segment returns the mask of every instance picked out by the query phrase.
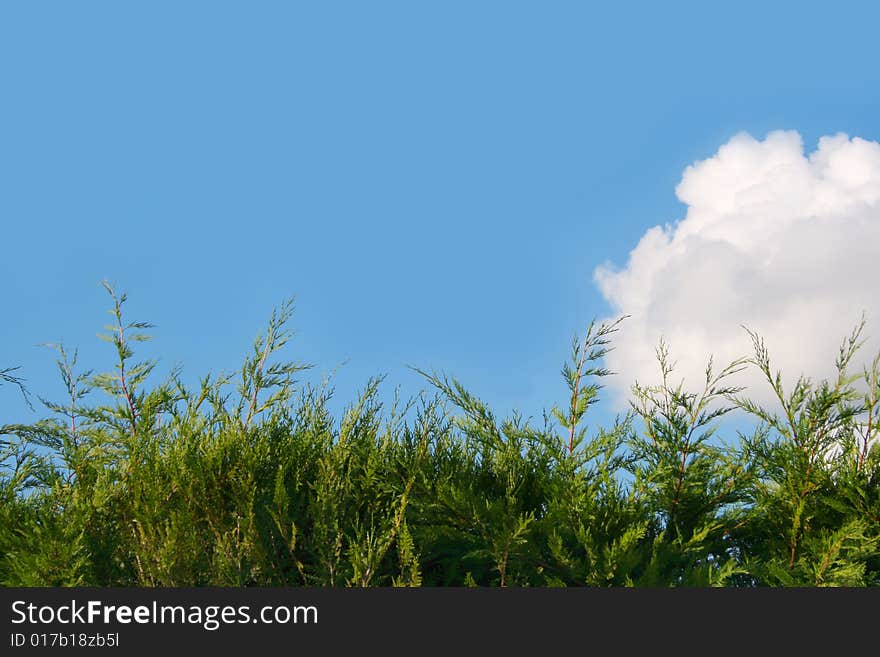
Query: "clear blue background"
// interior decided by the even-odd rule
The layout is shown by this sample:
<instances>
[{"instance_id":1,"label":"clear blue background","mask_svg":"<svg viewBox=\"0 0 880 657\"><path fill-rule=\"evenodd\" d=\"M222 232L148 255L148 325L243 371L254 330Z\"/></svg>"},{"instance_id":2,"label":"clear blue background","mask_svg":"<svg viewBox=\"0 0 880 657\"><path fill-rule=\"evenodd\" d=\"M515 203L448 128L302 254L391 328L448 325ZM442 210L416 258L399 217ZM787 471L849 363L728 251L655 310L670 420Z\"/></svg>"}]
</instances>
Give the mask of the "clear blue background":
<instances>
[{"instance_id":1,"label":"clear blue background","mask_svg":"<svg viewBox=\"0 0 880 657\"><path fill-rule=\"evenodd\" d=\"M880 138L880 80L877 3L781 3L393 2L212 2L6 2L0 11L0 366L21 365L32 391L51 398L61 393L51 353L36 344L62 340L96 371L112 367L112 352L94 336L109 317L100 279L107 278L129 294L128 317L156 322L155 339L142 353L161 357L160 372L181 363L190 376L237 366L274 305L291 294L298 300L290 356L317 364L312 379L348 360L335 379L341 401L377 372L412 394L423 385L406 364L448 371L501 410L516 407L533 416L563 396L558 373L574 332L609 310L591 281L594 267L607 259L621 265L646 228L682 216L673 191L684 167L744 129L759 137L778 127L800 131L810 149L820 135L841 131L871 139ZM0 388L0 423L34 418L11 387Z\"/></svg>"}]
</instances>

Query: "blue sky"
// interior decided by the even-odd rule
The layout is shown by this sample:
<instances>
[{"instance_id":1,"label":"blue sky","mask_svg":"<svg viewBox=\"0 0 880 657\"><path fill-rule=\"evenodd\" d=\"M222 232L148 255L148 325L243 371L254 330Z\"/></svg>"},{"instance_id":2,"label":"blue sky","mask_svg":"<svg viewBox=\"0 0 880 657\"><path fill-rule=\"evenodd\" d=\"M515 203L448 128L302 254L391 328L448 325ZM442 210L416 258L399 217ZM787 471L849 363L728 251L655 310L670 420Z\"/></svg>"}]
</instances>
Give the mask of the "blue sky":
<instances>
[{"instance_id":1,"label":"blue sky","mask_svg":"<svg viewBox=\"0 0 880 657\"><path fill-rule=\"evenodd\" d=\"M413 2L5 3L0 11L0 292L3 314L0 366L20 365L34 393L52 397L61 391L51 353L36 344L61 341L79 349L83 365L100 371L113 365L109 348L95 337L108 317L104 277L129 294L128 317L154 322L156 339L142 353L161 357L161 372L179 363L191 375L237 367L274 305L289 295L297 299L291 357L317 364L313 379L348 360L335 379L342 400L378 372L410 394L422 385L406 364L449 372L495 406L537 414L563 394L558 372L575 330L612 311L593 281L593 269L607 261L621 266L647 229L684 215L674 191L686 166L711 155L741 130L760 138L775 129L797 130L810 150L820 136L843 132L870 140L880 139L880 72L876 33L880 11L875 3L838 3L815 9L808 3L627 3ZM33 418L11 388L0 388L0 422Z\"/></svg>"}]
</instances>

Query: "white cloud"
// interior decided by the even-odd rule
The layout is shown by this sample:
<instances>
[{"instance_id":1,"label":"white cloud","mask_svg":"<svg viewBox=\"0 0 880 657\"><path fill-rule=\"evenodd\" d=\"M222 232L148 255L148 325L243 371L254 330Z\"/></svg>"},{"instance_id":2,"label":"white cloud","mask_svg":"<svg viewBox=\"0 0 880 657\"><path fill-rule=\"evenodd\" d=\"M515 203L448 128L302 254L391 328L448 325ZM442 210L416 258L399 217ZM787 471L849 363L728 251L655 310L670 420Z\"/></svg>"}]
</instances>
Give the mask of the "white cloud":
<instances>
[{"instance_id":1,"label":"white cloud","mask_svg":"<svg viewBox=\"0 0 880 657\"><path fill-rule=\"evenodd\" d=\"M692 389L701 383L709 354L720 364L753 353L744 325L764 336L774 367L782 369L789 383L800 373L817 378L831 375L839 344L865 312L868 322L859 368L880 346L880 144L840 134L821 138L815 151L806 156L798 132L772 132L762 142L742 133L723 145L715 155L686 168L675 193L688 209L681 221L649 229L630 254L626 267L619 270L608 264L596 268L594 279L615 312L631 314L617 335L606 365L618 373L613 382L618 402L626 400L631 382L655 383L659 377L654 351L662 335L669 345L672 358L677 362L676 379L684 378ZM753 369L737 378L756 399L769 400L769 390Z\"/></svg>"}]
</instances>

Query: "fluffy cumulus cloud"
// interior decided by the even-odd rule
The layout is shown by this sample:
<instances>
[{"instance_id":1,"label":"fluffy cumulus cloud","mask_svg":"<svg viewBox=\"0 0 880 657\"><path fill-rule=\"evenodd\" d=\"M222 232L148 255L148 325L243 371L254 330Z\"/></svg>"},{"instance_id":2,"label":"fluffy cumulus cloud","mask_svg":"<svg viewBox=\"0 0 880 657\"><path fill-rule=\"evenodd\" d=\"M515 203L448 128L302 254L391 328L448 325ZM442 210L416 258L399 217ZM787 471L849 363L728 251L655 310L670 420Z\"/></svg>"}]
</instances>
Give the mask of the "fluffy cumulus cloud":
<instances>
[{"instance_id":1,"label":"fluffy cumulus cloud","mask_svg":"<svg viewBox=\"0 0 880 657\"><path fill-rule=\"evenodd\" d=\"M686 168L675 193L688 210L678 222L648 229L630 254L625 268L603 265L595 271L595 282L616 312L631 315L619 332L606 363L620 375L614 377L618 401L623 401L633 380L654 384L659 377L654 351L662 335L676 364L675 376L693 388L701 383L709 354L719 364L753 353L744 325L764 336L774 366L782 369L790 383L798 373L817 378L831 375L841 340L850 333L864 312L868 324L858 369L880 348L880 144L840 134L821 138L815 151L807 155L799 133L780 130L759 141L745 133L732 138L711 157ZM737 378L757 399L769 400L769 389L752 368Z\"/></svg>"}]
</instances>

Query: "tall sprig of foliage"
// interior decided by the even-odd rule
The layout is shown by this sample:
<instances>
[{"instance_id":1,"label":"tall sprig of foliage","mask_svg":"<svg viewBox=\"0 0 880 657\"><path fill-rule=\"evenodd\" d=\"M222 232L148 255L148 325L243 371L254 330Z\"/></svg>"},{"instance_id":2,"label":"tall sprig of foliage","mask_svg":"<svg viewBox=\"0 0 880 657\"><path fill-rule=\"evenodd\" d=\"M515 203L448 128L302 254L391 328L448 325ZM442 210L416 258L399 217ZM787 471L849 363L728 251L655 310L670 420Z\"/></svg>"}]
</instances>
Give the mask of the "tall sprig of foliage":
<instances>
[{"instance_id":1,"label":"tall sprig of foliage","mask_svg":"<svg viewBox=\"0 0 880 657\"><path fill-rule=\"evenodd\" d=\"M879 356L863 374L867 390L861 396L854 385L859 377L849 374L849 366L863 342L861 338L865 326L864 318L842 343L835 363L837 375L833 379L816 382L801 375L787 392L780 371L773 370L766 343L757 333L749 331L755 353L752 362L761 372L775 395L777 410L769 409L741 396L738 405L762 422L747 448L762 468L761 476L753 481L750 520L740 529L740 539L749 554L743 559L753 579L761 583L789 585L857 585L877 582L877 560L880 531L877 483L878 476L875 423Z\"/></svg>"},{"instance_id":2,"label":"tall sprig of foliage","mask_svg":"<svg viewBox=\"0 0 880 657\"><path fill-rule=\"evenodd\" d=\"M656 352L661 384L650 386L634 383L631 409L642 423L642 430L631 434L628 444L633 454L633 486L650 510L647 533L652 539L652 556L642 582L657 585L670 582L702 586L725 583L738 569L726 539L737 518L737 505L743 498L742 486L749 476L748 465L730 445L717 437L718 420L735 408L725 400L743 389L729 383L732 377L745 368L745 360L739 358L717 372L712 358L708 359L702 387L695 392L686 389L684 381L673 382L674 366L666 343L661 340Z\"/></svg>"}]
</instances>

